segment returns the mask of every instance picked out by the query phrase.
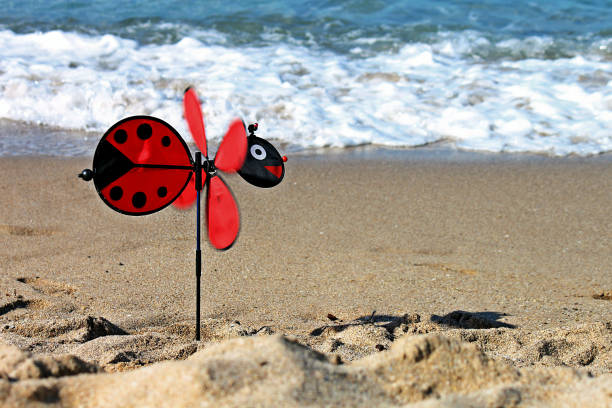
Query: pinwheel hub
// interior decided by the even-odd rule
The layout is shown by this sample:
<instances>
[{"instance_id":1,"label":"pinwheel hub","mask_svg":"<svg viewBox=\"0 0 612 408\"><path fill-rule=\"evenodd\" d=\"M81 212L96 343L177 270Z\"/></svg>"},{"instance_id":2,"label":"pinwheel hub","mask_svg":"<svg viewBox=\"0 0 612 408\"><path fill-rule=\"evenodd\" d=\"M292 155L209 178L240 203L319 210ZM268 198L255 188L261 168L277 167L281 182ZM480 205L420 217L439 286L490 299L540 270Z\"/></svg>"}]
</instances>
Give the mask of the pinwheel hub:
<instances>
[{"instance_id":1,"label":"pinwheel hub","mask_svg":"<svg viewBox=\"0 0 612 408\"><path fill-rule=\"evenodd\" d=\"M207 173L209 177L215 177L217 174L217 170L214 164L214 160L211 160L207 158L206 157L203 166L203 170Z\"/></svg>"}]
</instances>

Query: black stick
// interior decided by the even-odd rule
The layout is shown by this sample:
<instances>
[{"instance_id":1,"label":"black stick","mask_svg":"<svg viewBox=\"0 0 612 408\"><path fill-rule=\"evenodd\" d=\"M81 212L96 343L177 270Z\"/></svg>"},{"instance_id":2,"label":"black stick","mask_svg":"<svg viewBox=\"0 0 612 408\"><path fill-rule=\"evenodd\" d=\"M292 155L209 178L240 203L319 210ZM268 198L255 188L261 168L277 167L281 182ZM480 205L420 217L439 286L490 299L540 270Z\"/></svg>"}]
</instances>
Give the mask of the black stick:
<instances>
[{"instance_id":1,"label":"black stick","mask_svg":"<svg viewBox=\"0 0 612 408\"><path fill-rule=\"evenodd\" d=\"M200 296L201 265L200 228L200 193L202 189L202 175L201 152L195 152L195 187L197 192L196 217L196 317L195 340L200 341Z\"/></svg>"}]
</instances>

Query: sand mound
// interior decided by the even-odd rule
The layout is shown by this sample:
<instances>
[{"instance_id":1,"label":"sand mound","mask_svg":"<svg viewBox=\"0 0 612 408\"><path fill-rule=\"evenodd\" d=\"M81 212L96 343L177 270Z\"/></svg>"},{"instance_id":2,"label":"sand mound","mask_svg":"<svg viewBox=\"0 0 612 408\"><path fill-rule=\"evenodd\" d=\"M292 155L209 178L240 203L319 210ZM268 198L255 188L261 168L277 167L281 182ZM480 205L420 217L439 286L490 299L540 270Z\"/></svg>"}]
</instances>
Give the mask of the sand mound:
<instances>
[{"instance_id":1,"label":"sand mound","mask_svg":"<svg viewBox=\"0 0 612 408\"><path fill-rule=\"evenodd\" d=\"M72 355L45 355L33 356L29 353L25 353L13 346L4 344L0 346L0 378L5 380L12 381L31 379L38 379L50 377L57 377L70 376L82 373L93 373L98 371L98 367L94 364L88 363Z\"/></svg>"},{"instance_id":2,"label":"sand mound","mask_svg":"<svg viewBox=\"0 0 612 408\"><path fill-rule=\"evenodd\" d=\"M536 331L499 329L481 330L450 330L445 335L476 344L485 352L491 356L507 358L517 367L534 366L566 366L579 368L584 367L595 373L612 372L612 322L580 325L572 328L561 328L540 330Z\"/></svg>"},{"instance_id":3,"label":"sand mound","mask_svg":"<svg viewBox=\"0 0 612 408\"><path fill-rule=\"evenodd\" d=\"M334 323L317 328L311 331L308 336L298 336L299 341L323 353L332 353L343 361L352 361L366 356L376 352L387 350L395 339L407 333L416 334L422 334L441 330L439 326L430 322L422 322L420 315L415 313L398 316L376 315L361 317L351 321L345 322L335 317L331 319Z\"/></svg>"},{"instance_id":4,"label":"sand mound","mask_svg":"<svg viewBox=\"0 0 612 408\"><path fill-rule=\"evenodd\" d=\"M200 406L204 403L213 406L404 406L411 402L421 406L513 406L563 403L567 406L579 406L588 399L590 406L606 406L612 396L612 379L609 375L593 379L584 372L569 368L516 368L506 361L491 359L475 345L435 334L402 337L393 343L390 349L350 364L333 364L326 356L281 336L258 336L238 338L212 345L194 354L185 361L162 362L125 373L84 375L23 381L0 380L0 402L4 406L34 406L39 402L46 402L46 406L117 407L145 406L170 407ZM3 360L15 360L10 354L3 354L2 367L10 365Z\"/></svg>"},{"instance_id":5,"label":"sand mound","mask_svg":"<svg viewBox=\"0 0 612 408\"><path fill-rule=\"evenodd\" d=\"M49 319L34 321L20 321L11 326L9 331L16 334L27 337L50 338L57 338L60 340L78 342L85 342L98 337L117 334L125 334L127 333L102 317L85 316L63 319Z\"/></svg>"},{"instance_id":6,"label":"sand mound","mask_svg":"<svg viewBox=\"0 0 612 408\"><path fill-rule=\"evenodd\" d=\"M435 334L425 336L405 337L397 341L389 352L363 359L355 363L356 366L367 367L381 387L397 401L410 402L430 397L438 397L444 394L463 392L472 392L484 387L518 381L519 372L506 363L490 359L474 345L464 343Z\"/></svg>"},{"instance_id":7,"label":"sand mound","mask_svg":"<svg viewBox=\"0 0 612 408\"><path fill-rule=\"evenodd\" d=\"M73 354L85 360L104 366L120 363L131 363L127 366L138 366L164 360L183 359L194 353L198 349L195 342L184 344L177 343L175 337L153 333L138 335L113 335L97 338L80 345L72 350Z\"/></svg>"},{"instance_id":8,"label":"sand mound","mask_svg":"<svg viewBox=\"0 0 612 408\"><path fill-rule=\"evenodd\" d=\"M7 276L0 276L0 316L5 316L10 315L10 319L14 320L31 317L36 312L42 312L59 316L64 316L73 312L78 308L75 305L73 295L77 288L62 282L38 277L28 278L23 277L19 278L15 278Z\"/></svg>"},{"instance_id":9,"label":"sand mound","mask_svg":"<svg viewBox=\"0 0 612 408\"><path fill-rule=\"evenodd\" d=\"M25 383L20 382L4 384L0 388L0 401L5 404L17 406L29 402L45 401L69 406L155 406L184 407L200 405L204 400L214 406L242 406L246 405L285 406L309 405L317 403L351 406L363 406L366 397L372 404L389 403L388 398L358 370L335 366L329 363L324 356L278 336L270 337L266 336L236 339L216 345L196 354L186 361L161 363L126 373L87 376Z\"/></svg>"},{"instance_id":10,"label":"sand mound","mask_svg":"<svg viewBox=\"0 0 612 408\"><path fill-rule=\"evenodd\" d=\"M6 315L7 313L15 311L23 311L33 306L37 303L43 302L43 297L32 287L16 279L6 276L0 276L0 316Z\"/></svg>"}]
</instances>

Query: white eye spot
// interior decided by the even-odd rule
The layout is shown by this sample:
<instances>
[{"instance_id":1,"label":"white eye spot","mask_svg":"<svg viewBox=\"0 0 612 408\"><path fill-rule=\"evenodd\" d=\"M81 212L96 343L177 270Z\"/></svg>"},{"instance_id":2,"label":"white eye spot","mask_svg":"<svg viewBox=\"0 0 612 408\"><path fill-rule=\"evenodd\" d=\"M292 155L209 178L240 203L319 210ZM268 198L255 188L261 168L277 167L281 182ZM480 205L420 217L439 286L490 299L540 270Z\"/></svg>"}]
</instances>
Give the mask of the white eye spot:
<instances>
[{"instance_id":1,"label":"white eye spot","mask_svg":"<svg viewBox=\"0 0 612 408\"><path fill-rule=\"evenodd\" d=\"M260 160L264 160L266 157L266 153L265 149L261 146L257 144L253 144L250 149L250 153L255 159Z\"/></svg>"}]
</instances>

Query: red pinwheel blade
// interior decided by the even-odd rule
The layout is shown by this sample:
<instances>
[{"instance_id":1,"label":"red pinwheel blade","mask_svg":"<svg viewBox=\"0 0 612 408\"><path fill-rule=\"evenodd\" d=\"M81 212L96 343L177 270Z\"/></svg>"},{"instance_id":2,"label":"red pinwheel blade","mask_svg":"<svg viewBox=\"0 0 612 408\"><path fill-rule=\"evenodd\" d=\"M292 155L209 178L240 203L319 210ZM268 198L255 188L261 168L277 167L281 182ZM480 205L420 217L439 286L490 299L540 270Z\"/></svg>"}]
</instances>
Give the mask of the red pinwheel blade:
<instances>
[{"instance_id":1,"label":"red pinwheel blade","mask_svg":"<svg viewBox=\"0 0 612 408\"><path fill-rule=\"evenodd\" d=\"M235 241L238 235L240 222L238 208L235 200L229 188L219 176L210 178L207 195L206 210L209 239L211 243L216 249L223 250L229 249Z\"/></svg>"},{"instance_id":2,"label":"red pinwheel blade","mask_svg":"<svg viewBox=\"0 0 612 408\"><path fill-rule=\"evenodd\" d=\"M197 192L195 188L195 177L191 177L187 185L181 194L174 200L172 204L177 208L183 210L188 209L195 203L197 196Z\"/></svg>"},{"instance_id":3,"label":"red pinwheel blade","mask_svg":"<svg viewBox=\"0 0 612 408\"><path fill-rule=\"evenodd\" d=\"M241 120L235 119L230 125L228 130L221 143L215 157L215 167L225 172L231 173L240 170L244 162L247 151L247 136L244 124Z\"/></svg>"},{"instance_id":4,"label":"red pinwheel blade","mask_svg":"<svg viewBox=\"0 0 612 408\"><path fill-rule=\"evenodd\" d=\"M189 87L184 94L184 115L189 127L192 136L196 144L204 156L207 157L207 150L204 121L199 99L194 89Z\"/></svg>"}]
</instances>

